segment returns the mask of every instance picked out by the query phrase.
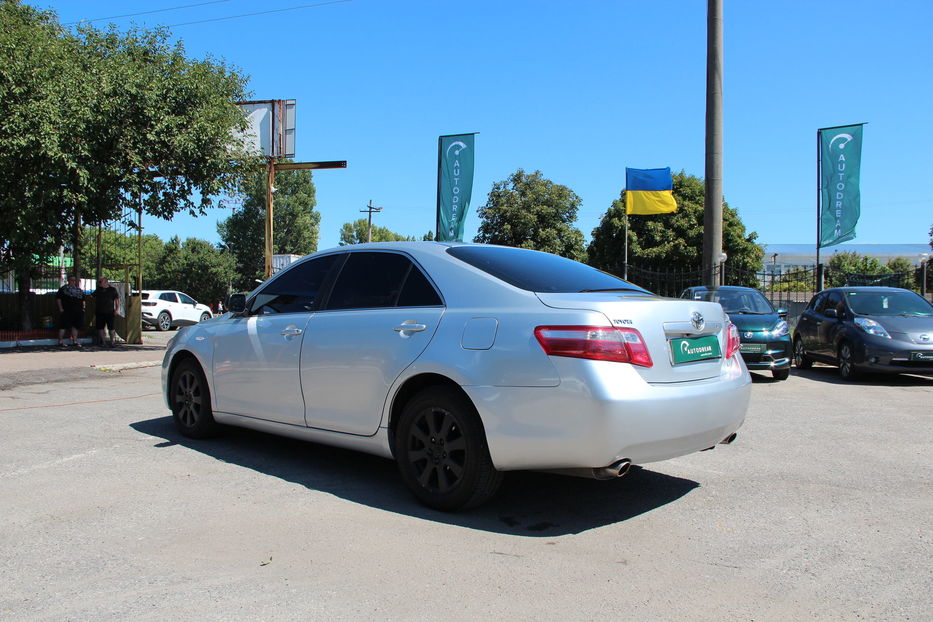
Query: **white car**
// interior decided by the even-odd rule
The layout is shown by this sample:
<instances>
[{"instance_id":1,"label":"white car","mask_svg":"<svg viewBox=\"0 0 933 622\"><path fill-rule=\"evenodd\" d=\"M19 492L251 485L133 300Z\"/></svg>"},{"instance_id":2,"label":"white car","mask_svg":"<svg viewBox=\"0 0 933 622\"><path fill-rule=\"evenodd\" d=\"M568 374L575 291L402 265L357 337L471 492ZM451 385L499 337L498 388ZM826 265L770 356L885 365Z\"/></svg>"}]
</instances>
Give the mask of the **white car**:
<instances>
[{"instance_id":1,"label":"white car","mask_svg":"<svg viewBox=\"0 0 933 622\"><path fill-rule=\"evenodd\" d=\"M182 326L195 324L213 317L211 310L207 305L201 304L186 294L178 291L168 290L143 290L142 295L142 320L145 325L153 326L160 331L165 331Z\"/></svg>"},{"instance_id":2,"label":"white car","mask_svg":"<svg viewBox=\"0 0 933 622\"><path fill-rule=\"evenodd\" d=\"M368 452L396 460L402 479L423 503L449 512L477 505L492 496L507 470L554 470L603 479L625 475L630 465L665 460L731 442L744 419L750 396L750 377L739 351L739 333L717 302L662 298L619 278L572 260L531 250L488 245L412 242L363 244L322 251L288 266L248 295L231 295L228 314L182 331L168 346L161 369L165 398L181 434L197 438L215 434L218 424L230 424Z\"/></svg>"}]
</instances>

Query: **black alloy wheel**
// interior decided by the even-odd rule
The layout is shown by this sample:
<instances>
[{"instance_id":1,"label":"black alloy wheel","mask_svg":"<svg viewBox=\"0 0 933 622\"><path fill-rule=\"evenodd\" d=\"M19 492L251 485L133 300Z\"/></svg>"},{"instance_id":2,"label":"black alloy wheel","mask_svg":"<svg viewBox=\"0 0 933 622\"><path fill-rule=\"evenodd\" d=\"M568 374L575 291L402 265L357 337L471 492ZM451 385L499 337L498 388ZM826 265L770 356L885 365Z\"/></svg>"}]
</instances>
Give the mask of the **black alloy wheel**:
<instances>
[{"instance_id":1,"label":"black alloy wheel","mask_svg":"<svg viewBox=\"0 0 933 622\"><path fill-rule=\"evenodd\" d=\"M173 372L171 384L170 401L174 420L179 431L182 435L193 438L204 438L214 435L218 427L213 417L208 386L199 364L194 359L186 359L180 363Z\"/></svg>"},{"instance_id":2,"label":"black alloy wheel","mask_svg":"<svg viewBox=\"0 0 933 622\"><path fill-rule=\"evenodd\" d=\"M849 342L842 342L839 347L838 356L838 360L839 372L842 379L848 381L857 380L861 375L854 362L852 347Z\"/></svg>"},{"instance_id":3,"label":"black alloy wheel","mask_svg":"<svg viewBox=\"0 0 933 622\"><path fill-rule=\"evenodd\" d=\"M168 331L171 327L171 317L169 313L163 310L157 317L156 328L160 331Z\"/></svg>"},{"instance_id":4,"label":"black alloy wheel","mask_svg":"<svg viewBox=\"0 0 933 622\"><path fill-rule=\"evenodd\" d=\"M813 362L805 353L804 345L802 339L798 337L794 341L794 364L799 369L811 369Z\"/></svg>"},{"instance_id":5,"label":"black alloy wheel","mask_svg":"<svg viewBox=\"0 0 933 622\"><path fill-rule=\"evenodd\" d=\"M478 415L469 400L451 387L431 387L417 394L406 406L397 425L395 449L397 463L404 482L424 504L441 511L454 511L476 506L491 498L501 484L502 474L494 468L489 453L484 431Z\"/></svg>"}]
</instances>

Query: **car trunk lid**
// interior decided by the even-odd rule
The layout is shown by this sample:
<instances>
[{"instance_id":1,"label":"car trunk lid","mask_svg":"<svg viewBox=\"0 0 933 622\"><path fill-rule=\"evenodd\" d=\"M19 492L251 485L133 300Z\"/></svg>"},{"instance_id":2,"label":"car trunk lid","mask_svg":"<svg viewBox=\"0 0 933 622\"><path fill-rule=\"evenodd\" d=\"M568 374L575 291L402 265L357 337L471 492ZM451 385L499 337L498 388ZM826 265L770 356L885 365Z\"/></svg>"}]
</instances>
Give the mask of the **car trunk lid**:
<instances>
[{"instance_id":1,"label":"car trunk lid","mask_svg":"<svg viewBox=\"0 0 933 622\"><path fill-rule=\"evenodd\" d=\"M729 319L718 303L651 296L633 292L614 292L568 293L537 293L538 298L547 306L559 309L574 309L596 311L604 314L611 325L622 328L633 328L639 331L645 341L653 363L651 367L633 366L646 381L653 383L667 383L696 381L719 376L725 363Z\"/></svg>"}]
</instances>

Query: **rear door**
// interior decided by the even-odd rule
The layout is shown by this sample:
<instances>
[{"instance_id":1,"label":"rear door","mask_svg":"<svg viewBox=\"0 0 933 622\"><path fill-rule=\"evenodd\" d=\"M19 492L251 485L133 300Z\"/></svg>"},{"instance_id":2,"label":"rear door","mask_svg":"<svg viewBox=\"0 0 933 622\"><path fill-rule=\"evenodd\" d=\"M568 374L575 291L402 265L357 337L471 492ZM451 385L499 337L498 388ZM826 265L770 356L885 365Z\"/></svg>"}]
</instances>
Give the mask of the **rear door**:
<instances>
[{"instance_id":1,"label":"rear door","mask_svg":"<svg viewBox=\"0 0 933 622\"><path fill-rule=\"evenodd\" d=\"M323 310L316 313L308 324L301 352L301 383L304 395L306 424L311 427L359 435L372 435L377 431L389 389L396 379L423 351L433 336L444 310L440 295L420 268L405 254L394 252L358 251L349 254Z\"/></svg>"}]
</instances>

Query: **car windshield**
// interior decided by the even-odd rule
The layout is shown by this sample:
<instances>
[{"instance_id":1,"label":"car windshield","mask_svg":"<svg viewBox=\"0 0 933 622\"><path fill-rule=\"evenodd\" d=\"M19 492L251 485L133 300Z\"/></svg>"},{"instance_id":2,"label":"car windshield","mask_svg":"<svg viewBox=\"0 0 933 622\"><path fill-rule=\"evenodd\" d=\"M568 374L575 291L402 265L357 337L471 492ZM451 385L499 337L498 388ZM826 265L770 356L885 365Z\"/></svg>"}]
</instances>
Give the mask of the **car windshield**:
<instances>
[{"instance_id":1,"label":"car windshield","mask_svg":"<svg viewBox=\"0 0 933 622\"><path fill-rule=\"evenodd\" d=\"M860 315L891 316L909 316L928 317L933 316L933 306L928 302L915 293L906 291L866 292L845 292L848 303L853 312Z\"/></svg>"},{"instance_id":2,"label":"car windshield","mask_svg":"<svg viewBox=\"0 0 933 622\"><path fill-rule=\"evenodd\" d=\"M450 255L514 286L529 291L545 293L595 292L622 291L644 294L650 294L647 290L610 274L570 259L547 253L518 248L491 246L456 246L446 250Z\"/></svg>"},{"instance_id":3,"label":"car windshield","mask_svg":"<svg viewBox=\"0 0 933 622\"><path fill-rule=\"evenodd\" d=\"M695 300L702 300L714 302L718 302L726 313L733 314L755 314L762 315L775 313L773 307L761 292L752 289L742 290L708 289L704 290L694 290L689 297Z\"/></svg>"}]
</instances>

